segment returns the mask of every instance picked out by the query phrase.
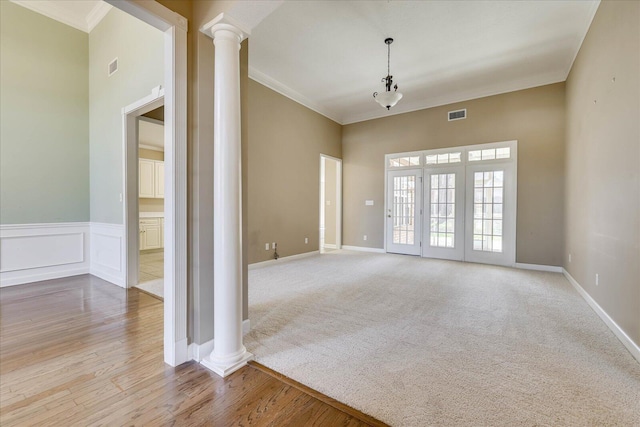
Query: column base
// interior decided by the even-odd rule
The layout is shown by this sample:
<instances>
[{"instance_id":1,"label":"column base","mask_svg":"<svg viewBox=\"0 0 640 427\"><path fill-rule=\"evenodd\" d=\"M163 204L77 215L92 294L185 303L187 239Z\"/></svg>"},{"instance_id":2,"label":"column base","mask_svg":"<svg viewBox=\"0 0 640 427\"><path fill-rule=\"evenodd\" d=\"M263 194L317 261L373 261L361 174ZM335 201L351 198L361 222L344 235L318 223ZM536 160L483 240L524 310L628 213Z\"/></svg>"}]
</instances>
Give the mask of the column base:
<instances>
[{"instance_id":1,"label":"column base","mask_svg":"<svg viewBox=\"0 0 640 427\"><path fill-rule=\"evenodd\" d=\"M242 355L241 359L232 363L221 363L212 360L211 355L210 355L203 359L200 363L207 368L223 378L227 376L246 365L248 361L254 360L254 354L246 352Z\"/></svg>"}]
</instances>

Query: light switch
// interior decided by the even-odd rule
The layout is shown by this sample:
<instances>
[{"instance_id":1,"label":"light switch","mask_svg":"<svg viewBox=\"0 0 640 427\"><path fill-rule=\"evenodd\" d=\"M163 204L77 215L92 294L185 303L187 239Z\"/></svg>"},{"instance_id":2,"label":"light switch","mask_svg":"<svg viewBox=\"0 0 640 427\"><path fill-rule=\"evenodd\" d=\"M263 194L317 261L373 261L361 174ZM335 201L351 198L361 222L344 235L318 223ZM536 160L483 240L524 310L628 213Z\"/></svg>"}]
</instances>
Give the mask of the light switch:
<instances>
[{"instance_id":1,"label":"light switch","mask_svg":"<svg viewBox=\"0 0 640 427\"><path fill-rule=\"evenodd\" d=\"M368 206L373 206L374 204L374 200L365 200L365 205Z\"/></svg>"}]
</instances>

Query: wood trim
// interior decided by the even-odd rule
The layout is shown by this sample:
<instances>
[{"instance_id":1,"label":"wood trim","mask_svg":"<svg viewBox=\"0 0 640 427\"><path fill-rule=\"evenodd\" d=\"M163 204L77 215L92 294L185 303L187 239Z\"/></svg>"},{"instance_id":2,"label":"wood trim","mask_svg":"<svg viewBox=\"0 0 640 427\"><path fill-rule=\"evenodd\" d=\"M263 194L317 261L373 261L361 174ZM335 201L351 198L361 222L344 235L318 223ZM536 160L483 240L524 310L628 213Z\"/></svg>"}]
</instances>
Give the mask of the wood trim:
<instances>
[{"instance_id":1,"label":"wood trim","mask_svg":"<svg viewBox=\"0 0 640 427\"><path fill-rule=\"evenodd\" d=\"M351 416L368 425L378 427L388 427L388 425L360 411L338 401L305 385L294 380L255 361L249 361L248 365L271 376L272 377L311 396L328 405Z\"/></svg>"}]
</instances>

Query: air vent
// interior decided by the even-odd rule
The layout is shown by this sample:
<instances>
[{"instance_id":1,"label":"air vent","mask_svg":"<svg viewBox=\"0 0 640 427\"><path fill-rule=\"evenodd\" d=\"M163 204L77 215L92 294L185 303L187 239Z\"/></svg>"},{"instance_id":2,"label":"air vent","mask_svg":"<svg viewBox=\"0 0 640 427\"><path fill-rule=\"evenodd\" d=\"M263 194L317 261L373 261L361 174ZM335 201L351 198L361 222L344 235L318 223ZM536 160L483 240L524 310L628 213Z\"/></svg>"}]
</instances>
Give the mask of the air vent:
<instances>
[{"instance_id":1,"label":"air vent","mask_svg":"<svg viewBox=\"0 0 640 427\"><path fill-rule=\"evenodd\" d=\"M108 75L109 77L113 75L114 73L118 71L118 58L116 58L108 64Z\"/></svg>"},{"instance_id":2,"label":"air vent","mask_svg":"<svg viewBox=\"0 0 640 427\"><path fill-rule=\"evenodd\" d=\"M460 110L452 111L448 112L448 121L452 121L457 120L466 119L467 114L467 110L466 109L462 109Z\"/></svg>"}]
</instances>

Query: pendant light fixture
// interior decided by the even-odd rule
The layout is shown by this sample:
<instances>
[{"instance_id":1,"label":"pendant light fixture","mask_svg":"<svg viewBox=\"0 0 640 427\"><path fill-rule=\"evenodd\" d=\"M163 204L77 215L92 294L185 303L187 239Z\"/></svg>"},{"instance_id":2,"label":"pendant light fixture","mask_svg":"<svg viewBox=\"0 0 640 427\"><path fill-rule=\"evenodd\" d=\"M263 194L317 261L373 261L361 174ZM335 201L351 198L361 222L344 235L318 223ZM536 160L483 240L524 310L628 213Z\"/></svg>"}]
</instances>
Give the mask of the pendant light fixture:
<instances>
[{"instance_id":1,"label":"pendant light fixture","mask_svg":"<svg viewBox=\"0 0 640 427\"><path fill-rule=\"evenodd\" d=\"M373 95L374 98L380 105L388 110L392 107L396 105L403 95L399 92L397 92L398 87L396 83L394 86L392 80L393 76L390 75L390 45L394 42L393 38L386 38L384 41L388 48L388 72L386 77L383 77L381 81L385 83L385 92L382 93L374 92ZM393 85L393 92L391 90Z\"/></svg>"}]
</instances>

